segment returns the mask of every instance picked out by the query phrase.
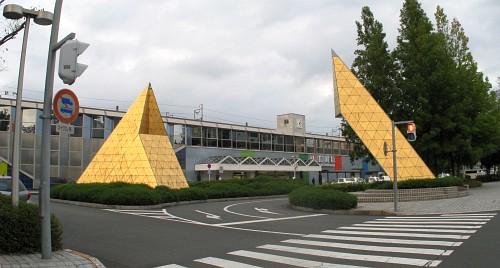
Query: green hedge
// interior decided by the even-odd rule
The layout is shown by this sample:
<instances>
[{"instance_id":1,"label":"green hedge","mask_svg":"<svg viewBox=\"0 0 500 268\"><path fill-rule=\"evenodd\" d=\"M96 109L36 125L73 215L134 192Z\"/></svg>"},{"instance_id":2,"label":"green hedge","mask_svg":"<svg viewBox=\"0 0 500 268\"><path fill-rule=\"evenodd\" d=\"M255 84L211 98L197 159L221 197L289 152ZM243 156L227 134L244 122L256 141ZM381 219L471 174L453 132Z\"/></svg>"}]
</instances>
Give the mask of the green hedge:
<instances>
[{"instance_id":1,"label":"green hedge","mask_svg":"<svg viewBox=\"0 0 500 268\"><path fill-rule=\"evenodd\" d=\"M211 181L191 182L189 188L179 189L170 189L164 186L159 186L154 189L144 184L130 184L121 182L109 183L67 184L55 186L51 190L51 198L112 205L150 205L183 201L227 198L256 196L285 195L297 188L308 184L301 180L280 179L265 177L259 177L252 179L240 179L216 181Z\"/></svg>"},{"instance_id":2,"label":"green hedge","mask_svg":"<svg viewBox=\"0 0 500 268\"><path fill-rule=\"evenodd\" d=\"M319 187L308 186L300 188L293 191L289 194L289 201L291 205L315 209L329 209L334 210L355 208L357 205L357 197L349 193L333 189L332 187Z\"/></svg>"},{"instance_id":3,"label":"green hedge","mask_svg":"<svg viewBox=\"0 0 500 268\"><path fill-rule=\"evenodd\" d=\"M442 178L420 179L411 179L398 182L398 189L406 189L427 188L445 187L454 186L460 186L464 185L464 180L461 178L451 176ZM380 182L366 185L371 189L393 189L393 182Z\"/></svg>"},{"instance_id":4,"label":"green hedge","mask_svg":"<svg viewBox=\"0 0 500 268\"><path fill-rule=\"evenodd\" d=\"M0 194L0 254L24 254L41 252L41 220L38 206L21 201L18 207L13 207L10 196ZM51 234L52 250L60 250L62 247L62 228L60 222L52 213L51 218Z\"/></svg>"}]
</instances>

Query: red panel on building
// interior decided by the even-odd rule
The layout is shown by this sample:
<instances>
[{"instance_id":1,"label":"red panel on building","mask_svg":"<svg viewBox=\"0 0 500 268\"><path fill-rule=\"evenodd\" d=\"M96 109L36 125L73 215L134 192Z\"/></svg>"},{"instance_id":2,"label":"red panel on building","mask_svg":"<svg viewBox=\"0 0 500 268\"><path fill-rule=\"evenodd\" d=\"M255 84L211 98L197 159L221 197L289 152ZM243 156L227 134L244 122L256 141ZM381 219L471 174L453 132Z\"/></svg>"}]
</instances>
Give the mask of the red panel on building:
<instances>
[{"instance_id":1,"label":"red panel on building","mask_svg":"<svg viewBox=\"0 0 500 268\"><path fill-rule=\"evenodd\" d=\"M335 170L341 170L343 169L342 164L342 156L335 156L334 169Z\"/></svg>"}]
</instances>

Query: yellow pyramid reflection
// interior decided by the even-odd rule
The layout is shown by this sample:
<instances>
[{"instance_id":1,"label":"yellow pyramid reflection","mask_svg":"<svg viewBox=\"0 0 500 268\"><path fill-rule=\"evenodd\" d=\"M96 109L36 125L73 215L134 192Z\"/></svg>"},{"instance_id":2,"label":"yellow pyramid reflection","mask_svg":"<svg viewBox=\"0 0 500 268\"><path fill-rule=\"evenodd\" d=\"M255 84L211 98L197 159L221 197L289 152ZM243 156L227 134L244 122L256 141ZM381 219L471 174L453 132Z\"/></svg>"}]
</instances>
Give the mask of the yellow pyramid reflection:
<instances>
[{"instance_id":1,"label":"yellow pyramid reflection","mask_svg":"<svg viewBox=\"0 0 500 268\"><path fill-rule=\"evenodd\" d=\"M332 50L332 56L334 75L334 103L336 116L341 116L347 121L362 141L365 146L376 159L386 173L392 177L394 173L392 152L385 156L383 148L386 141L390 148L392 145L392 121L350 70L336 54ZM435 177L427 166L400 131L396 127L397 170L398 180L404 180L414 178L433 178Z\"/></svg>"},{"instance_id":2,"label":"yellow pyramid reflection","mask_svg":"<svg viewBox=\"0 0 500 268\"><path fill-rule=\"evenodd\" d=\"M149 85L132 105L80 177L78 183L98 183L124 182L138 184L146 184L152 187L163 185L173 189L189 187L169 140L151 85Z\"/></svg>"}]
</instances>

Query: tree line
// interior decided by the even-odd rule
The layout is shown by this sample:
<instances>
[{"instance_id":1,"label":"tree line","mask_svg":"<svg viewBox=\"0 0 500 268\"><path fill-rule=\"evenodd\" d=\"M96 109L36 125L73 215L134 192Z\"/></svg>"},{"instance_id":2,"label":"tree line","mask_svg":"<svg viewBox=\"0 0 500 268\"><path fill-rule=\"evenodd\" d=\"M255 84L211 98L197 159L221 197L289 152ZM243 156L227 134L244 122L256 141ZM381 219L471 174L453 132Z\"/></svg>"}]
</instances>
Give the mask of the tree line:
<instances>
[{"instance_id":1,"label":"tree line","mask_svg":"<svg viewBox=\"0 0 500 268\"><path fill-rule=\"evenodd\" d=\"M358 49L354 52L356 57L352 65L352 71L393 121L413 120L417 126L417 141L412 144L419 154L434 173L447 172L458 174L464 166L471 166L480 161L489 170L491 166L500 164L500 89L495 92L488 78L480 71L468 47L469 39L457 18L449 20L442 7L436 6L433 24L417 0L405 0L400 13L400 25L398 29L397 45L393 50L389 50L382 24L376 19L368 6L362 8L360 21L356 21ZM347 122L343 121L341 126L344 135L352 150L350 154L352 160L364 157L369 161L375 161L359 138ZM500 77L497 82L500 88Z\"/></svg>"}]
</instances>

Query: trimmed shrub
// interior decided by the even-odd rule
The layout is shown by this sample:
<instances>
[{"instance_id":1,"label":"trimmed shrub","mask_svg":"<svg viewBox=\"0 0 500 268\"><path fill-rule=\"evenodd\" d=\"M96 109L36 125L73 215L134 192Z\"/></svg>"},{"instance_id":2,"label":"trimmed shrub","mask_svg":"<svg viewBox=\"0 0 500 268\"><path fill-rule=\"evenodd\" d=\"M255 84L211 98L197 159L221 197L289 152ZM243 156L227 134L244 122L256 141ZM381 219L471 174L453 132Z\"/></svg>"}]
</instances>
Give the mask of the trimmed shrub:
<instances>
[{"instance_id":1,"label":"trimmed shrub","mask_svg":"<svg viewBox=\"0 0 500 268\"><path fill-rule=\"evenodd\" d=\"M450 176L442 178L420 179L411 179L398 182L398 189L407 189L428 188L444 187L455 186L459 186L464 185L464 180L457 177ZM379 183L367 184L370 189L393 189L393 182L383 182Z\"/></svg>"},{"instance_id":2,"label":"trimmed shrub","mask_svg":"<svg viewBox=\"0 0 500 268\"><path fill-rule=\"evenodd\" d=\"M365 191L367 187L367 184L363 183L352 183L348 184L344 183L339 183L335 184L329 184L321 186L322 187L329 188L345 192L350 192Z\"/></svg>"},{"instance_id":3,"label":"trimmed shrub","mask_svg":"<svg viewBox=\"0 0 500 268\"><path fill-rule=\"evenodd\" d=\"M465 184L469 185L470 188L482 187L482 182L478 180L465 179Z\"/></svg>"},{"instance_id":4,"label":"trimmed shrub","mask_svg":"<svg viewBox=\"0 0 500 268\"><path fill-rule=\"evenodd\" d=\"M16 253L21 254L25 254L41 252L41 220L38 206L21 201L20 200L19 207L13 207L9 196L0 194L0 254L11 254ZM51 218L51 234L52 250L60 250L62 247L62 228L60 222L52 213Z\"/></svg>"},{"instance_id":5,"label":"trimmed shrub","mask_svg":"<svg viewBox=\"0 0 500 268\"><path fill-rule=\"evenodd\" d=\"M333 210L344 209L349 209L357 207L357 197L351 194L342 191L336 190L330 187L319 187L307 186L300 188L296 189L289 194L289 201L291 205L315 209L329 209Z\"/></svg>"},{"instance_id":6,"label":"trimmed shrub","mask_svg":"<svg viewBox=\"0 0 500 268\"><path fill-rule=\"evenodd\" d=\"M51 193L51 198L112 205L148 205L184 201L240 197L257 196L280 195L288 194L295 189L308 184L301 180L296 180L280 179L265 177L260 177L252 179L239 179L216 181L211 181L191 182L189 188L179 189L170 189L164 186L159 186L153 189L146 185L140 184L130 184L121 182L109 183L69 184L60 185L53 187Z\"/></svg>"}]
</instances>

